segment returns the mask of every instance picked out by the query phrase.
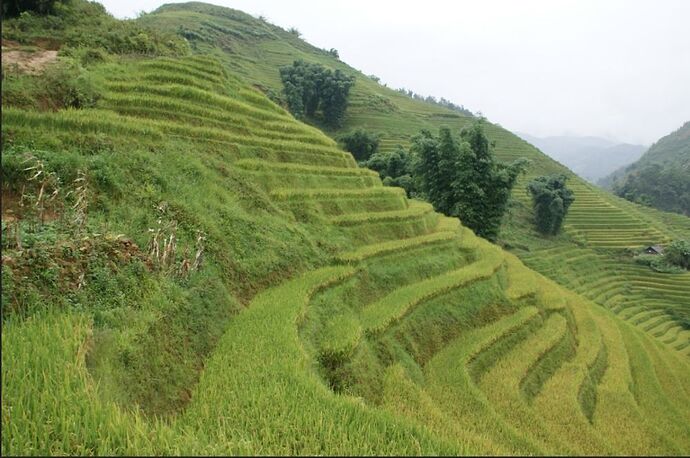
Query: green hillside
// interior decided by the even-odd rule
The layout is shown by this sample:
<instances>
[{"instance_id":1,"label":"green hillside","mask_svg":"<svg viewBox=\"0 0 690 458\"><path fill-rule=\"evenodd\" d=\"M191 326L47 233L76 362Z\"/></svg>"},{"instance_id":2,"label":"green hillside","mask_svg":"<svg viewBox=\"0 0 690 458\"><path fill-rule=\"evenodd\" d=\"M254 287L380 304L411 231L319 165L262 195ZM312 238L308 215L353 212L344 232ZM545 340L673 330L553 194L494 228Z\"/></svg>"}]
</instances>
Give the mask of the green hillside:
<instances>
[{"instance_id":1,"label":"green hillside","mask_svg":"<svg viewBox=\"0 0 690 458\"><path fill-rule=\"evenodd\" d=\"M674 320L658 314L650 318L667 328L658 338L625 308L620 316L526 267L516 256L480 238L455 220L435 213L428 203L407 199L402 189L383 187L377 173L361 168L324 133L296 120L222 60L200 52L166 57L111 53L80 68L79 82L91 81L98 96L92 106L52 109L3 96L2 118L3 235L2 270L2 454L207 454L688 454L690 450L690 339ZM46 98L41 77L3 70L3 90ZM624 216L649 218L661 234L671 234L675 223L613 198L606 200ZM679 284L655 286L668 293L670 307L688 284L682 276L662 276ZM608 275L604 253L584 246L581 251L604 258L588 265L601 266L602 274L588 273L595 283ZM519 199L513 213L515 240L538 244L523 233ZM594 196L579 208L597 207L600 194L582 184L577 193ZM563 236L553 247L580 246ZM493 126L497 143L511 134ZM521 151L539 155L524 142Z\"/></svg>"},{"instance_id":2,"label":"green hillside","mask_svg":"<svg viewBox=\"0 0 690 458\"><path fill-rule=\"evenodd\" d=\"M675 239L690 239L690 219L642 207L613 196L588 183L520 138L497 125L487 124L487 134L495 143L495 152L501 160L510 161L523 157L532 161L528 173L516 185L512 208L505 221L500 239L503 246L513 251L533 268L568 288L577 290L593 301L616 310L636 306L650 312L659 313L667 320L685 329L690 329L690 274L658 274L649 269L633 264L631 251L650 245L663 244ZM418 100L383 86L322 50L308 44L292 33L236 10L200 3L167 4L139 20L166 33L176 31L189 39L194 52L214 55L231 71L269 94L278 94L282 89L278 69L298 59L314 62L355 75L356 79L343 128L329 133L334 136L358 127L381 133L383 150L393 149L396 145L409 146L410 138L422 129L436 130L440 125L458 129L472 122L472 118L438 105ZM577 197L566 220L565 234L555 239L543 239L533 232L531 205L524 186L535 175L565 173ZM684 331L671 344L683 349L690 345L690 340ZM678 294L668 293L668 284L678 285ZM649 325L640 321L642 327Z\"/></svg>"},{"instance_id":3,"label":"green hillside","mask_svg":"<svg viewBox=\"0 0 690 458\"><path fill-rule=\"evenodd\" d=\"M690 216L690 122L686 122L682 127L657 141L637 162L614 173L605 179L603 184L613 189L616 194L629 200L651 206L662 210L680 213Z\"/></svg>"}]
</instances>

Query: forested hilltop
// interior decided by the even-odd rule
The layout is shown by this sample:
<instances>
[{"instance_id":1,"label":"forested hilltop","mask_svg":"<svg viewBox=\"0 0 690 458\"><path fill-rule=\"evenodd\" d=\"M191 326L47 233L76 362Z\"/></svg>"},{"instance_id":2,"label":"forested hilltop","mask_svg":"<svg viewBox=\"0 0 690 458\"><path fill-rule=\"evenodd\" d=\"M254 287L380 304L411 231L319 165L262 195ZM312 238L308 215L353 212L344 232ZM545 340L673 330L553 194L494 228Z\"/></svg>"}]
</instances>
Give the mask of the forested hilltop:
<instances>
[{"instance_id":1,"label":"forested hilltop","mask_svg":"<svg viewBox=\"0 0 690 458\"><path fill-rule=\"evenodd\" d=\"M689 454L690 446L690 335L687 302L690 274L681 268L665 274L632 260L634 247L648 240L680 240L690 228L686 217L653 211L601 193L511 133L446 101L428 101L385 87L338 61L337 50L318 50L287 31L237 11L199 3L165 6L136 20L118 21L95 2L71 0L60 2L12 2L30 10L2 9L2 455L552 455ZM551 196L566 202L541 230L533 219L552 206L531 203L532 196ZM465 201L492 187L502 188L485 207L507 211L502 220ZM403 160L412 156L416 165L408 181ZM484 239L467 225L492 228Z\"/></svg>"},{"instance_id":2,"label":"forested hilltop","mask_svg":"<svg viewBox=\"0 0 690 458\"><path fill-rule=\"evenodd\" d=\"M650 206L667 211L690 215L690 120L677 130L656 142L637 162L614 173L602 181L602 184L610 188L618 195L634 202Z\"/></svg>"}]
</instances>

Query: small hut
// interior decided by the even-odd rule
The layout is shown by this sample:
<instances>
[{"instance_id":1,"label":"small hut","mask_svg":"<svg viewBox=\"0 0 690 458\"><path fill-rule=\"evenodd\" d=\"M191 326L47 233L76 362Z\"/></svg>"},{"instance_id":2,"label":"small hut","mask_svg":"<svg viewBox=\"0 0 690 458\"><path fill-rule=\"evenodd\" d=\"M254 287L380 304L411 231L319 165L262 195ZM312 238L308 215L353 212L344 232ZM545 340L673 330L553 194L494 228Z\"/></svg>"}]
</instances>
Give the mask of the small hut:
<instances>
[{"instance_id":1,"label":"small hut","mask_svg":"<svg viewBox=\"0 0 690 458\"><path fill-rule=\"evenodd\" d=\"M644 250L645 254L656 255L663 255L664 250L662 246L660 245L652 245L654 246L649 246Z\"/></svg>"}]
</instances>

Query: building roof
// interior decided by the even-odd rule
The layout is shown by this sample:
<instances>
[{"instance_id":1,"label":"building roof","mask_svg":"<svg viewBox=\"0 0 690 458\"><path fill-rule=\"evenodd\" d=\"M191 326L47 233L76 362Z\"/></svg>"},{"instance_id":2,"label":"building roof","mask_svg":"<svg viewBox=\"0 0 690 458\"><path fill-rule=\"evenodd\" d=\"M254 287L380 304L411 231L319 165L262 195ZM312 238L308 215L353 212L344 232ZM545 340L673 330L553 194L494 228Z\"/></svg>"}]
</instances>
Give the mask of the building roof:
<instances>
[{"instance_id":1,"label":"building roof","mask_svg":"<svg viewBox=\"0 0 690 458\"><path fill-rule=\"evenodd\" d=\"M660 254L662 254L664 250L664 248L660 245L653 245L648 247L647 246L646 250L652 250Z\"/></svg>"}]
</instances>

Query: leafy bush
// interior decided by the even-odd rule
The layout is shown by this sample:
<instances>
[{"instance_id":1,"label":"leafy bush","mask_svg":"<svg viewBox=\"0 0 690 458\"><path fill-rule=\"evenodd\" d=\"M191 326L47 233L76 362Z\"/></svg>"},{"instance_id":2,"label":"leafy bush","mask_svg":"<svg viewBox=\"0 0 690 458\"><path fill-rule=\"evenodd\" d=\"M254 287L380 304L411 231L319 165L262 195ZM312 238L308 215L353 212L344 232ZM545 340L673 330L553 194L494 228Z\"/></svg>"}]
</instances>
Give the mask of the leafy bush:
<instances>
[{"instance_id":1,"label":"leafy bush","mask_svg":"<svg viewBox=\"0 0 690 458\"><path fill-rule=\"evenodd\" d=\"M634 257L633 260L636 264L647 266L653 270L660 273L681 273L682 269L677 265L673 264L669 259L667 255L662 256L658 255L641 254Z\"/></svg>"},{"instance_id":2,"label":"leafy bush","mask_svg":"<svg viewBox=\"0 0 690 458\"><path fill-rule=\"evenodd\" d=\"M666 249L664 257L665 257L669 264L688 270L690 267L690 241L686 240L676 240L671 242Z\"/></svg>"},{"instance_id":3,"label":"leafy bush","mask_svg":"<svg viewBox=\"0 0 690 458\"><path fill-rule=\"evenodd\" d=\"M575 200L573 192L565 186L567 179L565 175L560 174L549 176L540 176L534 179L527 185L527 189L532 197L533 206L535 213L535 221L537 228L542 234L549 235L554 235L559 232L568 210L570 206Z\"/></svg>"},{"instance_id":4,"label":"leafy bush","mask_svg":"<svg viewBox=\"0 0 690 458\"><path fill-rule=\"evenodd\" d=\"M414 172L414 159L412 155L401 147L394 151L384 152L379 152L372 155L368 160L363 162L362 165L369 168L377 171L382 179L384 185L389 186L394 186L404 188L408 196L413 195L417 190L416 180L411 176Z\"/></svg>"},{"instance_id":5,"label":"leafy bush","mask_svg":"<svg viewBox=\"0 0 690 458\"><path fill-rule=\"evenodd\" d=\"M61 49L60 54L62 56L70 57L84 66L88 66L92 64L106 62L110 59L106 51L101 48L80 47L76 48L65 47Z\"/></svg>"},{"instance_id":6,"label":"leafy bush","mask_svg":"<svg viewBox=\"0 0 690 458\"><path fill-rule=\"evenodd\" d=\"M52 108L56 109L65 108L82 108L93 107L101 95L98 90L95 83L88 73L83 70L79 65L73 62L64 61L48 67L42 77L42 81L45 83L47 100L51 102Z\"/></svg>"},{"instance_id":7,"label":"leafy bush","mask_svg":"<svg viewBox=\"0 0 690 458\"><path fill-rule=\"evenodd\" d=\"M380 135L365 130L360 128L358 128L348 133L343 135L339 139L347 151L351 152L357 161L367 161L371 156L376 154L378 150L380 139ZM379 170L375 168L373 169L379 171Z\"/></svg>"}]
</instances>

